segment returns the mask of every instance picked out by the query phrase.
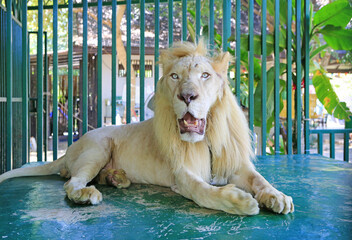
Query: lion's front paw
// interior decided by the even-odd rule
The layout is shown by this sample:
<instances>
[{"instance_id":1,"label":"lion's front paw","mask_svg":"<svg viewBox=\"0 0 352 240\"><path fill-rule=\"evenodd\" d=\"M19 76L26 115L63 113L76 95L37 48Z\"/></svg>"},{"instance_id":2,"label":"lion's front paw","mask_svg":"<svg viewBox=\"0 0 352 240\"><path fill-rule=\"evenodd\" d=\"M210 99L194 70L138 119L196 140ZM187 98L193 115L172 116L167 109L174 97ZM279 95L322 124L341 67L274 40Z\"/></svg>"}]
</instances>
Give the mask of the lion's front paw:
<instances>
[{"instance_id":1,"label":"lion's front paw","mask_svg":"<svg viewBox=\"0 0 352 240\"><path fill-rule=\"evenodd\" d=\"M226 186L221 188L221 191L222 199L224 199L223 203L225 207L223 210L230 213L234 214L243 215L255 215L259 213L259 208L257 200L252 197L252 195L238 188L237 188L233 185L230 184Z\"/></svg>"},{"instance_id":2,"label":"lion's front paw","mask_svg":"<svg viewBox=\"0 0 352 240\"><path fill-rule=\"evenodd\" d=\"M93 186L85 187L80 189L76 189L72 188L69 184L65 184L65 189L67 193L67 197L72 201L79 204L90 204L94 205L99 204L102 200L102 194Z\"/></svg>"},{"instance_id":3,"label":"lion's front paw","mask_svg":"<svg viewBox=\"0 0 352 240\"><path fill-rule=\"evenodd\" d=\"M294 207L292 197L286 195L279 191L274 188L265 188L257 193L255 196L261 207L265 207L277 213L288 214L286 213L291 213L294 211Z\"/></svg>"}]
</instances>

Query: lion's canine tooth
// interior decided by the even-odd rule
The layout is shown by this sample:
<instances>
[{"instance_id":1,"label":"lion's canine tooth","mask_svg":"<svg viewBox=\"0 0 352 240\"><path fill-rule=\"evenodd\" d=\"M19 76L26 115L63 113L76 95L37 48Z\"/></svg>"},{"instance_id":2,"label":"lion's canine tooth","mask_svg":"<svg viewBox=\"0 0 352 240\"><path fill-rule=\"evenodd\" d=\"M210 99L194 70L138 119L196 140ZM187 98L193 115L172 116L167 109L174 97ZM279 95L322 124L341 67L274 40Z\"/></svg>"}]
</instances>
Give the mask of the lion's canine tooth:
<instances>
[{"instance_id":1,"label":"lion's canine tooth","mask_svg":"<svg viewBox=\"0 0 352 240\"><path fill-rule=\"evenodd\" d=\"M198 124L198 120L196 120L195 124L197 127Z\"/></svg>"},{"instance_id":2,"label":"lion's canine tooth","mask_svg":"<svg viewBox=\"0 0 352 240\"><path fill-rule=\"evenodd\" d=\"M184 120L184 123L187 127L188 125L188 124L186 120Z\"/></svg>"}]
</instances>

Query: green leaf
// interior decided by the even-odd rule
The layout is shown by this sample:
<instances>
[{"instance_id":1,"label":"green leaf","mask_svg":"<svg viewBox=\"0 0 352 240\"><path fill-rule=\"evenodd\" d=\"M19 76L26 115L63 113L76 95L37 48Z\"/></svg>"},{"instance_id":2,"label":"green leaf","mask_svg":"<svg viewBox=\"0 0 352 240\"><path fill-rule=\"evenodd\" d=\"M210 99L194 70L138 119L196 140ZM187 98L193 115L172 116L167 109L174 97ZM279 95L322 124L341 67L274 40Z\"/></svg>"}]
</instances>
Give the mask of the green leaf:
<instances>
[{"instance_id":1,"label":"green leaf","mask_svg":"<svg viewBox=\"0 0 352 240\"><path fill-rule=\"evenodd\" d=\"M313 24L316 25L332 25L338 27L344 27L348 24L351 19L352 15L352 8L348 1L349 0L338 0L336 1L326 5L316 12L313 19Z\"/></svg>"},{"instance_id":2,"label":"green leaf","mask_svg":"<svg viewBox=\"0 0 352 240\"><path fill-rule=\"evenodd\" d=\"M323 34L324 39L327 43L331 47L336 50L352 50L352 30L350 29L345 29L341 27L336 27L331 25L327 25L322 29L319 32Z\"/></svg>"},{"instance_id":3,"label":"green leaf","mask_svg":"<svg viewBox=\"0 0 352 240\"><path fill-rule=\"evenodd\" d=\"M312 81L315 88L316 93L319 100L324 106L328 113L339 119L343 119L348 121L350 116L352 116L352 114L345 102L340 102L340 101L330 82L330 78L327 77L321 70L317 70L314 74Z\"/></svg>"},{"instance_id":4,"label":"green leaf","mask_svg":"<svg viewBox=\"0 0 352 240\"><path fill-rule=\"evenodd\" d=\"M274 94L275 72L275 67L271 67L267 72L267 87L266 85L267 93L266 107L267 115L267 131L269 132L272 127L273 127L274 123L275 116L274 115ZM262 81L259 81L257 86L256 87L254 95L254 102L259 104L254 104L254 122L255 126L261 126L262 114L261 108L261 104L262 100L261 101L262 93ZM282 100L284 96L283 95L285 88L285 82L286 81L280 80L280 112L283 108L283 104ZM286 68L286 64L281 63L280 66L280 76Z\"/></svg>"},{"instance_id":5,"label":"green leaf","mask_svg":"<svg viewBox=\"0 0 352 240\"><path fill-rule=\"evenodd\" d=\"M313 51L311 52L310 57L311 59L316 55L320 53L322 51L330 45L327 44L325 44L319 47Z\"/></svg>"}]
</instances>

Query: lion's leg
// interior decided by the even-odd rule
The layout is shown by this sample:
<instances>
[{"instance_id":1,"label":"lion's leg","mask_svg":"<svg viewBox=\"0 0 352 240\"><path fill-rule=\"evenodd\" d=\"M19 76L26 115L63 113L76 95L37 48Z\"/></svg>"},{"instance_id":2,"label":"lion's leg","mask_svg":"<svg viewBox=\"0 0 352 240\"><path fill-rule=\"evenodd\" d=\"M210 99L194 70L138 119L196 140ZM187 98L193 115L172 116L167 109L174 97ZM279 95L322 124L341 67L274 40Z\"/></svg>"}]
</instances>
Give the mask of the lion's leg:
<instances>
[{"instance_id":1,"label":"lion's leg","mask_svg":"<svg viewBox=\"0 0 352 240\"><path fill-rule=\"evenodd\" d=\"M202 180L202 179L186 169L182 169L175 173L176 186L172 188L185 197L193 200L200 206L212 209L221 210L229 213L243 215L254 215L259 213L258 202L253 198L251 194L247 193L242 190L231 184L221 187L217 187L210 185Z\"/></svg>"},{"instance_id":2,"label":"lion's leg","mask_svg":"<svg viewBox=\"0 0 352 240\"><path fill-rule=\"evenodd\" d=\"M119 188L127 188L129 187L131 183L129 179L126 176L126 174L124 170L123 169L103 168L105 169L102 169L97 177L97 180L98 184L102 184L112 186Z\"/></svg>"},{"instance_id":3,"label":"lion's leg","mask_svg":"<svg viewBox=\"0 0 352 240\"><path fill-rule=\"evenodd\" d=\"M241 188L252 193L255 198L259 203L260 207L265 207L277 213L285 214L290 213L294 211L294 207L292 198L284 194L276 189L261 175L251 166L241 169L238 173L231 176L228 182L235 184Z\"/></svg>"},{"instance_id":4,"label":"lion's leg","mask_svg":"<svg viewBox=\"0 0 352 240\"><path fill-rule=\"evenodd\" d=\"M76 203L83 204L99 204L102 200L102 194L93 186L87 187L87 183L91 181L97 176L99 172L106 164L109 159L107 154L103 150L95 149L90 149L90 150L83 152L74 163L70 166L71 178L68 182L65 183L64 188L66 192L69 199Z\"/></svg>"}]
</instances>

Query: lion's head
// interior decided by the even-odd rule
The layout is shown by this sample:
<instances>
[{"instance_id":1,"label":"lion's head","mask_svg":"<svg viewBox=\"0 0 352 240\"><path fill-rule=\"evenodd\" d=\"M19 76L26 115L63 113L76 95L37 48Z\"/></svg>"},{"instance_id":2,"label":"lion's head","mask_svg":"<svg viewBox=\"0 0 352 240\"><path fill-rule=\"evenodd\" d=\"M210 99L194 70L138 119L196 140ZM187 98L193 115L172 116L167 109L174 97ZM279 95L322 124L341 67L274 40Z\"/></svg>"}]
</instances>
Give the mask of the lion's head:
<instances>
[{"instance_id":1,"label":"lion's head","mask_svg":"<svg viewBox=\"0 0 352 240\"><path fill-rule=\"evenodd\" d=\"M225 83L227 66L231 56L227 53L223 53L213 58L209 57L202 42L198 46L190 43L177 44L172 48L166 51L161 54L161 62L163 66L163 77L159 85L162 85L163 91L167 96L169 101L173 108L181 140L189 142L197 142L203 140L206 132L208 115L211 108L215 103L217 99L221 99Z\"/></svg>"},{"instance_id":2,"label":"lion's head","mask_svg":"<svg viewBox=\"0 0 352 240\"><path fill-rule=\"evenodd\" d=\"M155 100L155 109L154 130L159 143L159 146L166 157L170 158L177 155L190 154L191 149L199 148L194 153L202 151L206 148L210 149L213 161L213 171L220 176L226 176L235 169L243 161L248 161L253 154L247 121L228 85L227 78L227 69L231 56L227 53L210 54L206 48L204 42L198 44L188 43L179 43L161 53L160 60L163 70L163 76L158 82Z\"/></svg>"}]
</instances>

